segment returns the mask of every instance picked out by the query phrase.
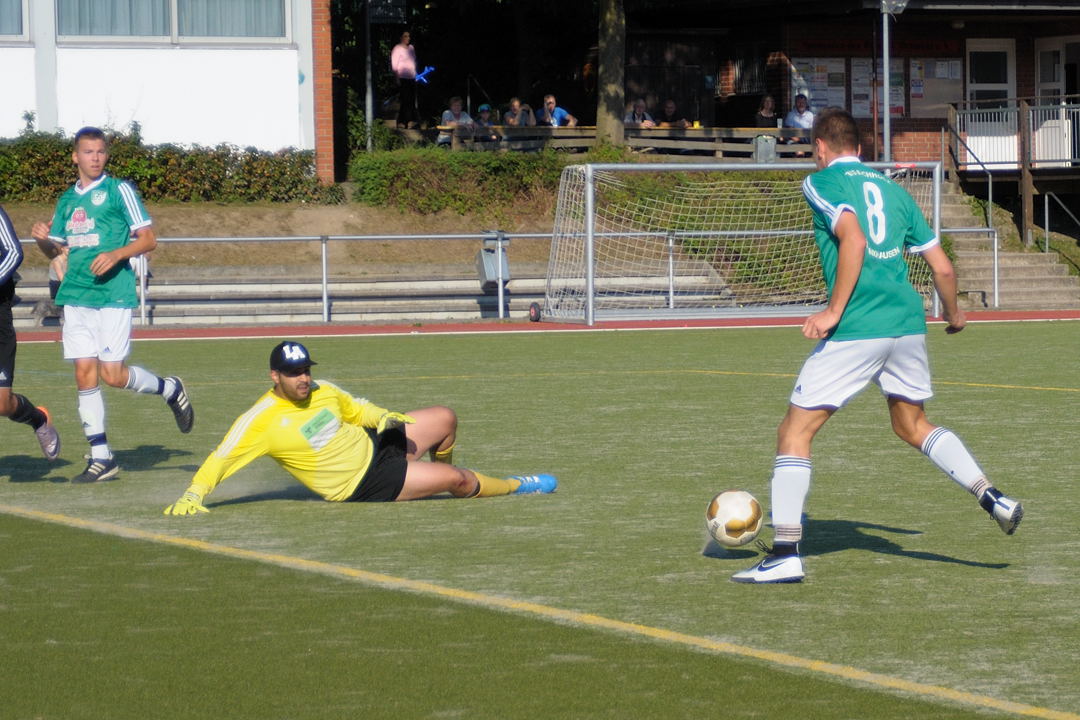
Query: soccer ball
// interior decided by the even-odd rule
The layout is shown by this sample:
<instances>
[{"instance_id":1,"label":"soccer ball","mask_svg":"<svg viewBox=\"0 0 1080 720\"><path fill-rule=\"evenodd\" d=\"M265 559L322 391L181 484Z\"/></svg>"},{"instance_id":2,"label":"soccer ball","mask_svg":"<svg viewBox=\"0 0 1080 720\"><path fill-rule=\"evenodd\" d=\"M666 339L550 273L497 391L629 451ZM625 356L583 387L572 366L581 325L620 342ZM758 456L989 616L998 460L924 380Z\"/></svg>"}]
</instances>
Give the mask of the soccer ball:
<instances>
[{"instance_id":1,"label":"soccer ball","mask_svg":"<svg viewBox=\"0 0 1080 720\"><path fill-rule=\"evenodd\" d=\"M739 490L728 490L715 496L708 505L706 512L706 527L711 536L720 544L727 547L736 547L744 545L755 539L760 532L763 522L763 510L757 499L748 492Z\"/></svg>"}]
</instances>

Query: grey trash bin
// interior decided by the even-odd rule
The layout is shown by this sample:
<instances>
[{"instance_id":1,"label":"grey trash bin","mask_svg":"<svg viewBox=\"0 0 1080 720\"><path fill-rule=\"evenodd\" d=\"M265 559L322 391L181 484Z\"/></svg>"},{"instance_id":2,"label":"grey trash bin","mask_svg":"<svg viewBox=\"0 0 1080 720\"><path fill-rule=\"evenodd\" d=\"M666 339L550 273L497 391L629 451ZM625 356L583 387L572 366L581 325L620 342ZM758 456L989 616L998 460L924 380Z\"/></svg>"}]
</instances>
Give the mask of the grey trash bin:
<instances>
[{"instance_id":1,"label":"grey trash bin","mask_svg":"<svg viewBox=\"0 0 1080 720\"><path fill-rule=\"evenodd\" d=\"M495 294L499 288L499 264L501 260L501 276L503 287L510 279L510 273L507 260L506 247L485 246L479 250L476 259L476 264L482 291L486 294Z\"/></svg>"},{"instance_id":2,"label":"grey trash bin","mask_svg":"<svg viewBox=\"0 0 1080 720\"><path fill-rule=\"evenodd\" d=\"M759 135L754 138L754 145L753 158L754 162L772 162L776 161L776 146L777 138L772 135Z\"/></svg>"}]
</instances>

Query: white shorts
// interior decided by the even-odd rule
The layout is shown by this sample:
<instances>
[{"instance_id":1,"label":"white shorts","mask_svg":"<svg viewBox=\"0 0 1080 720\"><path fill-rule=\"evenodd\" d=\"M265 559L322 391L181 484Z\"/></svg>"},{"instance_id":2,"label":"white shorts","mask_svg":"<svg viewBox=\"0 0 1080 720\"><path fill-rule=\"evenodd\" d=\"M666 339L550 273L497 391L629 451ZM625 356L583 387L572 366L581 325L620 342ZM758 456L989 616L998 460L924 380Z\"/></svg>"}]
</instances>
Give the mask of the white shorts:
<instances>
[{"instance_id":1,"label":"white shorts","mask_svg":"<svg viewBox=\"0 0 1080 720\"><path fill-rule=\"evenodd\" d=\"M876 383L885 396L897 396L912 402L920 402L933 396L924 334L917 334L891 338L839 341L826 340L820 343L803 365L790 398L791 404L804 408L841 407L871 382Z\"/></svg>"},{"instance_id":2,"label":"white shorts","mask_svg":"<svg viewBox=\"0 0 1080 720\"><path fill-rule=\"evenodd\" d=\"M132 310L128 308L98 308L68 305L64 309L64 321L62 333L64 352L64 358L70 360L95 357L104 362L121 362L130 354L130 340L132 324Z\"/></svg>"}]
</instances>

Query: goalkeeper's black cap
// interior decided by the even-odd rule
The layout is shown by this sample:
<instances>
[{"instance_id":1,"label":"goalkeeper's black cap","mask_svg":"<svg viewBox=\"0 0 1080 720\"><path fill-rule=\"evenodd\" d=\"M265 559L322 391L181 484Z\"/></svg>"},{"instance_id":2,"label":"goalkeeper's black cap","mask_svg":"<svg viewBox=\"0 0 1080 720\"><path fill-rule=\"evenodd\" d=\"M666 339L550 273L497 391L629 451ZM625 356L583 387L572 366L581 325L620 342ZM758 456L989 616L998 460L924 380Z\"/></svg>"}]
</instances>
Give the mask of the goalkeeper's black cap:
<instances>
[{"instance_id":1,"label":"goalkeeper's black cap","mask_svg":"<svg viewBox=\"0 0 1080 720\"><path fill-rule=\"evenodd\" d=\"M283 341L274 347L270 355L270 369L280 372L287 372L294 371L317 364L311 357L306 347L298 342L290 341Z\"/></svg>"}]
</instances>

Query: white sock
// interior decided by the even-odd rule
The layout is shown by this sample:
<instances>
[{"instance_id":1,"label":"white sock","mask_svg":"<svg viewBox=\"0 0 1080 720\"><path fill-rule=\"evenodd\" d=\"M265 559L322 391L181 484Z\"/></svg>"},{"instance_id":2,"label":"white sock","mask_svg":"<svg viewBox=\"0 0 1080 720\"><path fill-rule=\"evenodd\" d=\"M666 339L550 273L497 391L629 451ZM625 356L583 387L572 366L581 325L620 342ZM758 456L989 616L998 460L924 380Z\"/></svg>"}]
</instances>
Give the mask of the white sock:
<instances>
[{"instance_id":1,"label":"white sock","mask_svg":"<svg viewBox=\"0 0 1080 720\"><path fill-rule=\"evenodd\" d=\"M95 388L78 392L78 412L83 425L83 431L90 445L91 457L95 459L107 459L112 457L106 438L105 427L105 407L102 393L99 386Z\"/></svg>"},{"instance_id":2,"label":"white sock","mask_svg":"<svg viewBox=\"0 0 1080 720\"><path fill-rule=\"evenodd\" d=\"M988 485L982 470L959 438L949 430L941 427L937 427L928 434L920 450L938 467L960 485L978 497Z\"/></svg>"},{"instance_id":3,"label":"white sock","mask_svg":"<svg viewBox=\"0 0 1080 720\"><path fill-rule=\"evenodd\" d=\"M775 460L771 488L771 512L776 542L795 543L800 542L802 535L802 518L804 502L809 490L812 470L811 459L794 456L778 455Z\"/></svg>"},{"instance_id":4,"label":"white sock","mask_svg":"<svg viewBox=\"0 0 1080 720\"><path fill-rule=\"evenodd\" d=\"M129 366L129 378L125 388L139 393L152 394L163 394L165 387L165 381L156 375L140 367L134 366Z\"/></svg>"}]
</instances>

